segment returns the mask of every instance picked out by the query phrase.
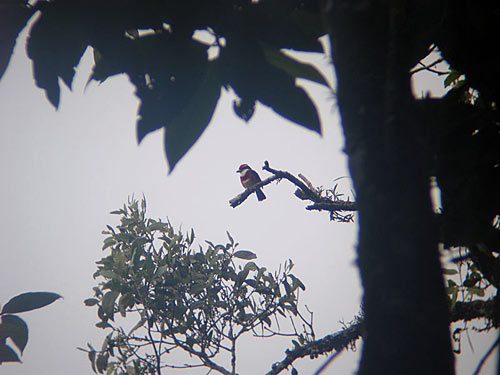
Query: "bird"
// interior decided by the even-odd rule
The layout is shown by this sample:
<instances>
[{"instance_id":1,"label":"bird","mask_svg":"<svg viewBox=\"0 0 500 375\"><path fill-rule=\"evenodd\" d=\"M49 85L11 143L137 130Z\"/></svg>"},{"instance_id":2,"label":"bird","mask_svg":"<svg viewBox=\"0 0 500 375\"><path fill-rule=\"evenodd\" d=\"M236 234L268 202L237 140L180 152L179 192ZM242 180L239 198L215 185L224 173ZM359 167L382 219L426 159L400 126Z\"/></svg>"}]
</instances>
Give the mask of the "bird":
<instances>
[{"instance_id":1,"label":"bird","mask_svg":"<svg viewBox=\"0 0 500 375\"><path fill-rule=\"evenodd\" d=\"M257 172L252 169L251 167L246 164L241 164L236 172L240 174L240 180L243 187L247 189L252 187L261 181L261 179ZM255 191L258 201L266 200L266 196L260 188Z\"/></svg>"}]
</instances>

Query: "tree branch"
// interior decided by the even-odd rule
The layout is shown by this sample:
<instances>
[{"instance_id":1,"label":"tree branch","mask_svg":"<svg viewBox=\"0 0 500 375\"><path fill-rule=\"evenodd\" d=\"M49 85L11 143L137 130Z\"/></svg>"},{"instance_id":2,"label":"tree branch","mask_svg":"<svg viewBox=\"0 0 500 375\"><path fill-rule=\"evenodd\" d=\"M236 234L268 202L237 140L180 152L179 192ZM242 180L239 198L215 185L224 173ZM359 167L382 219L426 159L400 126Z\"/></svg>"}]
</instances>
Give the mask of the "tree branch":
<instances>
[{"instance_id":1,"label":"tree branch","mask_svg":"<svg viewBox=\"0 0 500 375\"><path fill-rule=\"evenodd\" d=\"M331 334L300 347L285 351L285 358L281 361L273 364L271 370L265 375L277 375L291 365L295 360L309 356L314 358L320 355L335 351L339 352L347 348L362 336L362 331L363 319L357 319L354 323L335 333ZM456 302L450 313L450 322L455 322L461 320L467 321L480 318L493 319L495 316L495 302L493 298L485 301L478 300L470 302Z\"/></svg>"},{"instance_id":2,"label":"tree branch","mask_svg":"<svg viewBox=\"0 0 500 375\"><path fill-rule=\"evenodd\" d=\"M489 349L481 359L473 375L479 375L484 364L488 358L492 353L496 347L500 344L500 336L498 336L498 337Z\"/></svg>"},{"instance_id":3,"label":"tree branch","mask_svg":"<svg viewBox=\"0 0 500 375\"><path fill-rule=\"evenodd\" d=\"M361 321L358 321L338 332L326 336L318 340L313 341L303 346L292 349L285 352L286 356L283 360L272 365L272 369L265 375L274 375L278 374L284 370L296 360L308 356L315 358L319 355L328 353L334 350L340 352L356 341L361 335Z\"/></svg>"},{"instance_id":4,"label":"tree branch","mask_svg":"<svg viewBox=\"0 0 500 375\"><path fill-rule=\"evenodd\" d=\"M455 322L460 320L469 321L475 319L484 318L493 321L493 324L499 324L494 319L497 315L496 308L497 308L495 299L484 300L486 301L478 300L467 302L456 302L450 314L450 321Z\"/></svg>"},{"instance_id":5,"label":"tree branch","mask_svg":"<svg viewBox=\"0 0 500 375\"><path fill-rule=\"evenodd\" d=\"M274 181L279 179L280 178L276 176L272 176L270 177L265 179L250 188L247 189L238 195L233 198L229 201L230 206L234 208L238 206L244 202L248 197L258 189L269 184Z\"/></svg>"},{"instance_id":6,"label":"tree branch","mask_svg":"<svg viewBox=\"0 0 500 375\"><path fill-rule=\"evenodd\" d=\"M325 202L315 203L305 207L308 210L316 210L320 211L323 210L332 212L341 211L349 211L353 212L358 210L355 202L343 201L333 201L331 202Z\"/></svg>"},{"instance_id":7,"label":"tree branch","mask_svg":"<svg viewBox=\"0 0 500 375\"><path fill-rule=\"evenodd\" d=\"M271 173L273 175L265 179L252 187L247 189L229 201L230 205L234 208L241 204L253 193L258 189L263 187L274 181L283 179L287 180L297 187L295 194L299 199L312 201L313 203L305 208L308 210L328 211L332 214L341 211L345 211L352 212L357 211L357 206L355 202L334 199L321 195L321 192L313 187L313 186L303 175L299 174L300 179L287 171L277 170L270 167L266 160L262 169ZM353 218L350 214L345 217L340 218L334 217L340 221L349 221Z\"/></svg>"},{"instance_id":8,"label":"tree branch","mask_svg":"<svg viewBox=\"0 0 500 375\"><path fill-rule=\"evenodd\" d=\"M439 75L449 74L449 71L439 71L432 68L434 67L440 63L444 61L444 59L443 58L439 58L430 64L426 65L421 62L417 63L421 66L418 68L413 69L415 70L410 71L410 75L412 75L418 72L425 70L435 73Z\"/></svg>"}]
</instances>

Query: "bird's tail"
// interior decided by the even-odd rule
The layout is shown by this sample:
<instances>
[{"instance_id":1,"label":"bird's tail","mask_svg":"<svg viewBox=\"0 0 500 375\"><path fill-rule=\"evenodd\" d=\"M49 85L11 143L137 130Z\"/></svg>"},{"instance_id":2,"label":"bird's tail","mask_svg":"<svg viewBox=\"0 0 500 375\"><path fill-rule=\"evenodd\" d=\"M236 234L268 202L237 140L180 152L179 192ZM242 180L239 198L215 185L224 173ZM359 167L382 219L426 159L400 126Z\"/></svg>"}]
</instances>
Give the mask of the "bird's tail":
<instances>
[{"instance_id":1,"label":"bird's tail","mask_svg":"<svg viewBox=\"0 0 500 375\"><path fill-rule=\"evenodd\" d=\"M258 201L261 201L266 199L266 197L262 190L261 189L257 189L256 192L256 196L257 194Z\"/></svg>"}]
</instances>

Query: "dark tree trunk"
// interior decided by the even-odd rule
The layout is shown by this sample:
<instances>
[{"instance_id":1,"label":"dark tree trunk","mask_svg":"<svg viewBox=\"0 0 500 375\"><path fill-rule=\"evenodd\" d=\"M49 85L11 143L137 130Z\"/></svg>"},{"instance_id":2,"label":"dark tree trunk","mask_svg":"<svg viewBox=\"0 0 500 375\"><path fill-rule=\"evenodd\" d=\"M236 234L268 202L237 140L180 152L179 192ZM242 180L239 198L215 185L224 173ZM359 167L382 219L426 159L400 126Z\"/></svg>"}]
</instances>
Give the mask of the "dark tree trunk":
<instances>
[{"instance_id":1,"label":"dark tree trunk","mask_svg":"<svg viewBox=\"0 0 500 375\"><path fill-rule=\"evenodd\" d=\"M338 103L342 119L350 170L354 183L359 211L359 228L358 259L364 291L365 332L360 374L454 374L454 369L448 323L448 308L439 259L437 241L429 190L429 179L417 129L416 110L411 91L408 70L419 46L409 30L405 2L373 1L336 0L325 2L334 65L336 70Z\"/></svg>"}]
</instances>

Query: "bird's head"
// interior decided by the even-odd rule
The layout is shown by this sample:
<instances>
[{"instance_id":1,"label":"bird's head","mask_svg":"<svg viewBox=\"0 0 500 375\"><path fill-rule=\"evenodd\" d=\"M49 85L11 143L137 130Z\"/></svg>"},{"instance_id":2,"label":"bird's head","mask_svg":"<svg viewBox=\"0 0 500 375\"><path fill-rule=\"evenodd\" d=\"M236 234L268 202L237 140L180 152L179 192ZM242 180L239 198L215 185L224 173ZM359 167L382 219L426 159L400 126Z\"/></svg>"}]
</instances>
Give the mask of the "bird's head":
<instances>
[{"instance_id":1,"label":"bird's head","mask_svg":"<svg viewBox=\"0 0 500 375\"><path fill-rule=\"evenodd\" d=\"M236 173L240 173L246 170L250 170L251 168L246 164L241 164L236 172Z\"/></svg>"}]
</instances>

